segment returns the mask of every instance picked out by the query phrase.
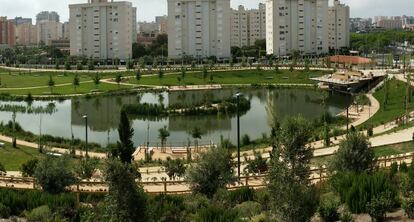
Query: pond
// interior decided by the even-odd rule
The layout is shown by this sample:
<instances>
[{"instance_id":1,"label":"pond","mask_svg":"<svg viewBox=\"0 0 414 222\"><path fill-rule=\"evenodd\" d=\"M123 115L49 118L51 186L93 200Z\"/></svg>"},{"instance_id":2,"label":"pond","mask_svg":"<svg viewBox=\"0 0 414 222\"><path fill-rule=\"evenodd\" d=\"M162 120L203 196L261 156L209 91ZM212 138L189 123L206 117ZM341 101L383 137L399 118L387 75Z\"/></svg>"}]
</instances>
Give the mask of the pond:
<instances>
[{"instance_id":1,"label":"pond","mask_svg":"<svg viewBox=\"0 0 414 222\"><path fill-rule=\"evenodd\" d=\"M141 93L134 95L89 98L77 98L60 101L52 101L56 106L57 111L51 115L43 113L42 118L37 114L17 114L16 120L24 130L39 134L41 121L42 134L63 137L70 139L72 135L76 138L85 140L85 122L82 116L88 114L89 141L105 146L109 143L115 143L118 139L117 129L119 122L119 116L122 106L126 104L143 103L168 104L198 104L204 101L215 101L228 98L237 93L236 89L221 89L219 90L169 92L157 93ZM340 113L351 103L351 99L347 96L339 94L329 94L325 92L309 89L242 89L241 91L245 97L251 101L251 109L241 117L241 135L248 134L252 140L261 138L263 134L269 135L271 124L275 115L280 120L288 116L301 115L308 119L318 118L324 113L323 98L327 96L326 102L328 111L333 115ZM188 143L192 138L189 132L196 127L201 128L203 133L202 143L213 142L218 145L221 137L228 139L234 143L237 141L236 136L237 123L235 115L227 115L223 114L210 116L173 116L162 118L133 117L132 123L135 133L133 139L136 146L147 143L148 137L151 144L159 144L158 133L159 128L166 126L171 135L168 139L168 145L181 146ZM6 123L12 119L12 112L0 112L0 122ZM32 106L47 106L51 101L35 101ZM0 104L26 105L26 102L14 102L2 101Z\"/></svg>"}]
</instances>

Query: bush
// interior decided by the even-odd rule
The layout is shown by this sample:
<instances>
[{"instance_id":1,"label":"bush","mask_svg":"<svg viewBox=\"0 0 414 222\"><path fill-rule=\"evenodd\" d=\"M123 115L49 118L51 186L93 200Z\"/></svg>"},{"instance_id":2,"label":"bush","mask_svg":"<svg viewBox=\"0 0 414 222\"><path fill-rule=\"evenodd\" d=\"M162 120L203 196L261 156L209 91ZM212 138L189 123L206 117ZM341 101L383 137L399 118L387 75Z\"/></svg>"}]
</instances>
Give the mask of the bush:
<instances>
[{"instance_id":1,"label":"bush","mask_svg":"<svg viewBox=\"0 0 414 222\"><path fill-rule=\"evenodd\" d=\"M411 194L411 196L403 201L402 206L402 207L405 211L405 212L407 215L409 219L414 219L414 194Z\"/></svg>"},{"instance_id":2,"label":"bush","mask_svg":"<svg viewBox=\"0 0 414 222\"><path fill-rule=\"evenodd\" d=\"M209 205L209 206L198 211L195 217L195 221L198 222L231 222L235 221L238 217L237 211L230 209L226 209L222 207L214 205Z\"/></svg>"},{"instance_id":3,"label":"bush","mask_svg":"<svg viewBox=\"0 0 414 222\"><path fill-rule=\"evenodd\" d=\"M6 219L10 217L11 212L10 208L6 206L2 203L0 201L0 218L2 218Z\"/></svg>"},{"instance_id":4,"label":"bush","mask_svg":"<svg viewBox=\"0 0 414 222\"><path fill-rule=\"evenodd\" d=\"M0 165L0 175L5 174L6 174L6 171L4 166L1 162Z\"/></svg>"},{"instance_id":5,"label":"bush","mask_svg":"<svg viewBox=\"0 0 414 222\"><path fill-rule=\"evenodd\" d=\"M251 143L250 137L246 134L242 137L242 145L245 146L252 144Z\"/></svg>"},{"instance_id":6,"label":"bush","mask_svg":"<svg viewBox=\"0 0 414 222\"><path fill-rule=\"evenodd\" d=\"M331 183L336 192L340 195L341 201L346 203L352 213L367 213L367 204L376 198L378 198L386 192L389 198L389 199L393 204L397 202L397 190L387 174L383 172L377 172L372 174L362 173L359 174L355 173L339 173L331 178Z\"/></svg>"},{"instance_id":7,"label":"bush","mask_svg":"<svg viewBox=\"0 0 414 222\"><path fill-rule=\"evenodd\" d=\"M352 214L349 213L349 212L345 212L341 215L340 220L342 222L353 222L354 220Z\"/></svg>"},{"instance_id":8,"label":"bush","mask_svg":"<svg viewBox=\"0 0 414 222\"><path fill-rule=\"evenodd\" d=\"M320 205L318 209L318 212L321 218L326 222L333 222L338 220L339 218L338 208L340 204L340 202L339 197L335 196L333 193L329 193L322 196Z\"/></svg>"},{"instance_id":9,"label":"bush","mask_svg":"<svg viewBox=\"0 0 414 222\"><path fill-rule=\"evenodd\" d=\"M32 177L34 174L36 167L38 164L39 160L37 159L32 159L22 164L21 169L22 175L25 177Z\"/></svg>"},{"instance_id":10,"label":"bush","mask_svg":"<svg viewBox=\"0 0 414 222\"><path fill-rule=\"evenodd\" d=\"M244 202L235 206L234 209L238 214L239 217L245 219L245 218L249 218L249 219L261 213L261 206L259 203L251 201L246 201L248 202Z\"/></svg>"},{"instance_id":11,"label":"bush","mask_svg":"<svg viewBox=\"0 0 414 222\"><path fill-rule=\"evenodd\" d=\"M65 191L67 187L75 183L76 179L73 173L69 167L70 167L69 161L67 157L57 158L48 156L48 157L39 162L36 168L34 175L38 184L41 186L44 191L52 194L56 194L61 193Z\"/></svg>"},{"instance_id":12,"label":"bush","mask_svg":"<svg viewBox=\"0 0 414 222\"><path fill-rule=\"evenodd\" d=\"M26 191L20 190L0 189L0 203L8 207L10 211L10 215L17 216L23 213L23 211L30 211L35 208L46 205L53 210L66 209L74 209L76 203L76 199L74 195L69 193L62 194L58 195L53 195L38 191L34 191L28 190Z\"/></svg>"},{"instance_id":13,"label":"bush","mask_svg":"<svg viewBox=\"0 0 414 222\"><path fill-rule=\"evenodd\" d=\"M48 206L41 206L37 208L36 208L29 212L25 212L25 216L28 221L47 221L51 218L52 214L52 213Z\"/></svg>"},{"instance_id":14,"label":"bush","mask_svg":"<svg viewBox=\"0 0 414 222\"><path fill-rule=\"evenodd\" d=\"M392 193L386 192L375 197L367 204L367 208L369 215L377 221L377 222L382 221L385 219L386 213L392 209L393 205L392 199L393 199Z\"/></svg>"}]
</instances>

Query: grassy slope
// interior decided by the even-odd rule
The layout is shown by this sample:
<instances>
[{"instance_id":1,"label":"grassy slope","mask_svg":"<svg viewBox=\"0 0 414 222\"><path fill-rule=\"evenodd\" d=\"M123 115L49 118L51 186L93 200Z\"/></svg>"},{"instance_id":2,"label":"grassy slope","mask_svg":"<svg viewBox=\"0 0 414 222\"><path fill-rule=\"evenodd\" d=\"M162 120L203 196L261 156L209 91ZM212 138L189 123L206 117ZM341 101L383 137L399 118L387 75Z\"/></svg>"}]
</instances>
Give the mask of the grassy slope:
<instances>
[{"instance_id":1,"label":"grassy slope","mask_svg":"<svg viewBox=\"0 0 414 222\"><path fill-rule=\"evenodd\" d=\"M378 92L374 93L374 97L380 102L381 106L380 110L372 117L371 121L373 125L381 125L379 124L392 121L399 117L403 116L405 113L405 106L406 84L400 81L396 80L391 80L389 83L389 96L388 103L384 108L383 103L385 95L385 87L382 87ZM409 104L408 109L413 111L414 107L414 99Z\"/></svg>"},{"instance_id":2,"label":"grassy slope","mask_svg":"<svg viewBox=\"0 0 414 222\"><path fill-rule=\"evenodd\" d=\"M0 148L0 163L4 165L7 171L16 171L20 170L21 165L27 161L31 159L41 157L41 155L38 151L37 149L28 148L24 147L12 148L11 144L6 144L5 148Z\"/></svg>"},{"instance_id":3,"label":"grassy slope","mask_svg":"<svg viewBox=\"0 0 414 222\"><path fill-rule=\"evenodd\" d=\"M320 71L312 71L308 73L300 71L295 71L291 72L286 70L282 70L277 73L274 71L240 70L238 71L209 72L207 77L204 81L202 73L195 73L187 72L184 80L181 84L186 83L186 85L220 84L255 84L278 83L287 83L310 84L316 83L308 78L312 77L316 77L324 74ZM130 83L148 85L181 85L176 77L181 77L181 74L172 74L170 75L165 75L161 80L157 75L153 76L145 76L139 81L130 78ZM213 74L213 81L210 83L210 74Z\"/></svg>"}]
</instances>

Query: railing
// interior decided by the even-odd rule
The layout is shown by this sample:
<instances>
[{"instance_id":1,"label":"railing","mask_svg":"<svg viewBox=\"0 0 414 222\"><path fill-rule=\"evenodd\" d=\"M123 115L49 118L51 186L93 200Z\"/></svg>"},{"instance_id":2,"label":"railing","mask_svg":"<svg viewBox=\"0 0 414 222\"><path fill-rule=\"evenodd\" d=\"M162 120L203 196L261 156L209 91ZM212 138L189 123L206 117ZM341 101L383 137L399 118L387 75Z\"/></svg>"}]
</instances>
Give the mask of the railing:
<instances>
[{"instance_id":1,"label":"railing","mask_svg":"<svg viewBox=\"0 0 414 222\"><path fill-rule=\"evenodd\" d=\"M161 180L163 181L149 181L147 182L137 181L137 184L142 185L148 194L185 194L191 192L188 181L183 180L171 181ZM40 190L34 178L6 176L0 176L0 187L13 188L11 189ZM69 188L69 191L77 194L84 193L108 193L108 186L106 182L99 180L91 180L89 181L81 181ZM232 185L227 186L228 191L244 187L250 187L256 189L264 188L267 184L267 174L259 174L255 175L250 175L242 176L239 181ZM399 165L405 162L408 166L412 163L414 156L414 152L409 153L378 158L376 161L376 165L381 168L389 168L393 162ZM326 166L311 167L311 177L309 178L312 183L317 183L326 180L328 177L328 170Z\"/></svg>"}]
</instances>

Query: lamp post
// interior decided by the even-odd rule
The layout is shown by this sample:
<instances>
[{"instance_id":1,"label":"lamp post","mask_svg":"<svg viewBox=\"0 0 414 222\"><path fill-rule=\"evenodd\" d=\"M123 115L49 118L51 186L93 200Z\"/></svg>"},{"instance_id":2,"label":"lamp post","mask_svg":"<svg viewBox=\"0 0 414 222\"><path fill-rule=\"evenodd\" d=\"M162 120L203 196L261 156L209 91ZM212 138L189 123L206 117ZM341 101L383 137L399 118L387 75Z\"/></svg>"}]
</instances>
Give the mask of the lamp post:
<instances>
[{"instance_id":1,"label":"lamp post","mask_svg":"<svg viewBox=\"0 0 414 222\"><path fill-rule=\"evenodd\" d=\"M240 97L244 95L243 94L239 92L234 96L236 96L237 104L237 149L238 169L238 178L240 181L241 172L240 165L240 111L239 107L240 103Z\"/></svg>"},{"instance_id":2,"label":"lamp post","mask_svg":"<svg viewBox=\"0 0 414 222\"><path fill-rule=\"evenodd\" d=\"M88 157L88 115L85 115L82 117L85 121L85 143L86 157Z\"/></svg>"}]
</instances>

